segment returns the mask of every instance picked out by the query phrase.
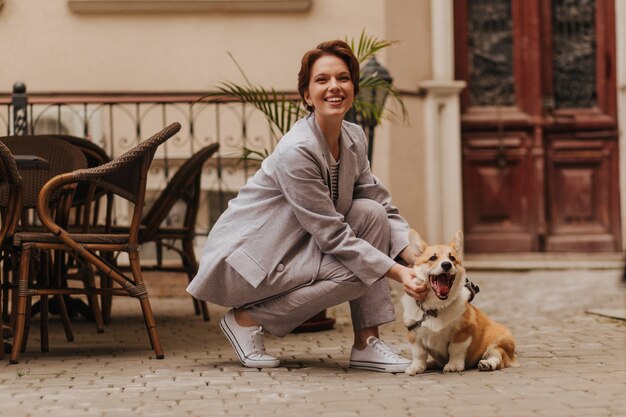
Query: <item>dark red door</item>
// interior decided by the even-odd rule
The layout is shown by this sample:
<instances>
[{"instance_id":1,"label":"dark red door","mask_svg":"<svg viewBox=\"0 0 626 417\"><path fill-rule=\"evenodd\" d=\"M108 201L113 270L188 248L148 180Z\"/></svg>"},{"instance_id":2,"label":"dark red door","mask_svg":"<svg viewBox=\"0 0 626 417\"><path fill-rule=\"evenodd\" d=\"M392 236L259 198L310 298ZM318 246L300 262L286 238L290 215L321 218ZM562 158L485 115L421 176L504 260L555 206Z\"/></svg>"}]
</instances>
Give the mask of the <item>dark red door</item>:
<instances>
[{"instance_id":1,"label":"dark red door","mask_svg":"<svg viewBox=\"0 0 626 417\"><path fill-rule=\"evenodd\" d=\"M462 132L464 207L464 224L467 252L572 251L620 251L620 239L615 54L614 0L455 0L456 76L469 84L462 94Z\"/></svg>"}]
</instances>

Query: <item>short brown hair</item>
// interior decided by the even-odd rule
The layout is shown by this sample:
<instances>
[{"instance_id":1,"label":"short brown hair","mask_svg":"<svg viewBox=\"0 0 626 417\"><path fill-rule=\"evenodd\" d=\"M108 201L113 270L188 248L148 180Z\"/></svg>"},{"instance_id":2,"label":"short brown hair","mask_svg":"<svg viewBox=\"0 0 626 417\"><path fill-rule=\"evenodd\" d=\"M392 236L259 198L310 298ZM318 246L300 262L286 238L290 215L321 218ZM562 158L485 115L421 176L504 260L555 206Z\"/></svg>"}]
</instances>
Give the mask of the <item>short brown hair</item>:
<instances>
[{"instance_id":1,"label":"short brown hair","mask_svg":"<svg viewBox=\"0 0 626 417\"><path fill-rule=\"evenodd\" d=\"M298 77L298 91L304 102L305 107L309 111L313 111L313 107L309 106L305 101L304 94L310 82L311 73L311 69L316 60L325 55L333 55L343 60L346 64L349 70L350 76L354 86L354 95L358 95L359 87L360 69L358 61L349 45L345 42L341 40L333 40L318 44L316 48L305 53L301 62L301 68Z\"/></svg>"}]
</instances>

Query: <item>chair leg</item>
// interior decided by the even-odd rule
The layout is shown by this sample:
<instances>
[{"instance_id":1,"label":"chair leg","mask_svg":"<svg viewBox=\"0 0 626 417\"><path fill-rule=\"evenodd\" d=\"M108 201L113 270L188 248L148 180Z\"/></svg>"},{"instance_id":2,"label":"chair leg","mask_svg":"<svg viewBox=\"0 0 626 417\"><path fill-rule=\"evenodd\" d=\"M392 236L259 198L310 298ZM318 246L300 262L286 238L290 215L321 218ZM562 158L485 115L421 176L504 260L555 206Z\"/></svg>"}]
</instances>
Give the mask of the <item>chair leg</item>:
<instances>
[{"instance_id":1,"label":"chair leg","mask_svg":"<svg viewBox=\"0 0 626 417\"><path fill-rule=\"evenodd\" d=\"M40 300L40 326L41 352L48 352L49 350L48 326L49 314L49 295L41 295ZM42 251L40 256L42 272L41 283L44 288L48 288L50 284L49 274L50 270L49 260L47 254Z\"/></svg>"},{"instance_id":2,"label":"chair leg","mask_svg":"<svg viewBox=\"0 0 626 417\"><path fill-rule=\"evenodd\" d=\"M20 350L21 352L25 352L30 330L30 326L32 318L32 296L26 296L26 311L25 315L24 334L23 339Z\"/></svg>"},{"instance_id":3,"label":"chair leg","mask_svg":"<svg viewBox=\"0 0 626 417\"><path fill-rule=\"evenodd\" d=\"M106 292L101 295L100 299L101 303L101 309L103 321L104 324L110 324L111 320L112 302L112 295ZM100 273L100 284L101 288L106 289L112 288L112 279L104 274ZM105 253L101 255L105 261L112 265L116 264L115 263L115 257L109 253Z\"/></svg>"},{"instance_id":4,"label":"chair leg","mask_svg":"<svg viewBox=\"0 0 626 417\"><path fill-rule=\"evenodd\" d=\"M151 345L155 353L157 359L164 359L164 354L159 338L154 317L148 297L147 297L140 299L140 302L142 310Z\"/></svg>"},{"instance_id":5,"label":"chair leg","mask_svg":"<svg viewBox=\"0 0 626 417\"><path fill-rule=\"evenodd\" d=\"M81 298L71 299L71 305L76 309L78 313L86 317L89 321L93 320L96 325L96 329L98 333L104 333L104 327L102 313L98 300L98 295L91 293L86 295L88 302L86 306ZM76 270L75 276L79 278L83 284L85 289L92 290L96 288L95 279L95 275L93 267L89 264L74 257L68 257L65 263L62 276L65 277L69 276L68 271L71 264Z\"/></svg>"},{"instance_id":6,"label":"chair leg","mask_svg":"<svg viewBox=\"0 0 626 417\"><path fill-rule=\"evenodd\" d=\"M11 352L10 362L14 364L18 363L25 330L26 308L28 284L29 267L31 250L30 247L25 247L22 252L20 270L18 281L17 302L15 319L14 338L13 344Z\"/></svg>"},{"instance_id":7,"label":"chair leg","mask_svg":"<svg viewBox=\"0 0 626 417\"><path fill-rule=\"evenodd\" d=\"M74 341L74 337L68 310L64 295L56 295L55 300L58 305L60 315L66 336L66 340L70 342ZM63 251L55 251L54 256L54 265L53 276L55 281L54 285L59 288L62 288L63 267L65 260Z\"/></svg>"},{"instance_id":8,"label":"chair leg","mask_svg":"<svg viewBox=\"0 0 626 417\"><path fill-rule=\"evenodd\" d=\"M9 315L9 323L11 328L14 329L16 320L16 307L18 303L17 288L17 283L19 279L14 278L17 276L19 277L19 266L14 266L12 269L12 275L10 280L11 292L10 296L11 300L11 307Z\"/></svg>"},{"instance_id":9,"label":"chair leg","mask_svg":"<svg viewBox=\"0 0 626 417\"><path fill-rule=\"evenodd\" d=\"M193 241L183 239L182 243L184 256L183 257L183 264L188 276L188 281L191 282L198 270L198 265L195 256L193 245ZM197 299L193 297L194 307L197 315L201 312L204 321L210 321L210 317L206 301Z\"/></svg>"},{"instance_id":10,"label":"chair leg","mask_svg":"<svg viewBox=\"0 0 626 417\"><path fill-rule=\"evenodd\" d=\"M13 271L13 266L11 263L11 259L7 255L3 260L2 281L2 285L0 288L0 292L2 299L0 306L0 321L1 325L0 348L0 358L4 357L5 348L10 348L10 344L4 340L13 339L13 327L14 321L10 315L9 300L13 295L14 291L11 278ZM11 308L14 312L16 303L12 303Z\"/></svg>"},{"instance_id":11,"label":"chair leg","mask_svg":"<svg viewBox=\"0 0 626 417\"><path fill-rule=\"evenodd\" d=\"M102 311L99 304L98 297L96 294L90 294L87 296L89 305L92 311L96 325L96 329L98 333L104 333L104 325ZM92 289L96 288L93 268L89 264L85 264L82 266L84 278L84 284L86 288L90 288Z\"/></svg>"},{"instance_id":12,"label":"chair leg","mask_svg":"<svg viewBox=\"0 0 626 417\"><path fill-rule=\"evenodd\" d=\"M11 260L7 256L3 262L2 282L3 286L2 303L2 314L0 315L3 323L7 323L9 320L9 298L12 291L10 289L10 274L12 269Z\"/></svg>"},{"instance_id":13,"label":"chair leg","mask_svg":"<svg viewBox=\"0 0 626 417\"><path fill-rule=\"evenodd\" d=\"M192 297L192 304L194 309L194 313L195 315L199 315L201 314L200 303L196 298Z\"/></svg>"},{"instance_id":14,"label":"chair leg","mask_svg":"<svg viewBox=\"0 0 626 417\"><path fill-rule=\"evenodd\" d=\"M160 343L153 311L152 311L147 292L139 298L143 314L151 345L155 353L157 359L164 359L164 353ZM137 252L133 251L129 251L129 258L131 271L134 279L137 285L144 285L144 280L141 271L141 267L139 263L139 257Z\"/></svg>"},{"instance_id":15,"label":"chair leg","mask_svg":"<svg viewBox=\"0 0 626 417\"><path fill-rule=\"evenodd\" d=\"M49 352L48 324L48 312L49 310L48 295L42 295L41 298L40 332L41 344L41 352Z\"/></svg>"},{"instance_id":16,"label":"chair leg","mask_svg":"<svg viewBox=\"0 0 626 417\"><path fill-rule=\"evenodd\" d=\"M109 293L103 292L100 298L103 323L107 325L111 323L112 297ZM101 274L100 283L102 289L108 289L112 288L112 283L111 279Z\"/></svg>"},{"instance_id":17,"label":"chair leg","mask_svg":"<svg viewBox=\"0 0 626 417\"><path fill-rule=\"evenodd\" d=\"M67 341L71 342L74 341L74 337L73 332L71 327L71 323L69 315L65 301L63 295L55 295L55 300L58 305L59 309L60 317L61 317Z\"/></svg>"},{"instance_id":18,"label":"chair leg","mask_svg":"<svg viewBox=\"0 0 626 417\"><path fill-rule=\"evenodd\" d=\"M5 291L1 284L0 286L0 358L4 358L4 327L3 304L5 296Z\"/></svg>"},{"instance_id":19,"label":"chair leg","mask_svg":"<svg viewBox=\"0 0 626 417\"><path fill-rule=\"evenodd\" d=\"M88 296L89 304L91 306L94 317L96 323L96 327L97 333L104 333L104 322L97 295L93 294Z\"/></svg>"}]
</instances>

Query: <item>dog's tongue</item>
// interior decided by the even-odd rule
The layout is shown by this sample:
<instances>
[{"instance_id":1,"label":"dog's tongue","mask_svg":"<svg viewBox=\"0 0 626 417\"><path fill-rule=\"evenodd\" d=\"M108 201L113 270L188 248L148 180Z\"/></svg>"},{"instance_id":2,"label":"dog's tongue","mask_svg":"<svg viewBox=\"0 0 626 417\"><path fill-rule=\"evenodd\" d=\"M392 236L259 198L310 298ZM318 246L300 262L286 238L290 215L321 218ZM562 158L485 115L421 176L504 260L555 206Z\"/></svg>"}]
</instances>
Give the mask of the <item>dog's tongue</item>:
<instances>
[{"instance_id":1,"label":"dog's tongue","mask_svg":"<svg viewBox=\"0 0 626 417\"><path fill-rule=\"evenodd\" d=\"M434 282L434 286L438 296L441 297L447 297L450 291L450 288L448 284L448 281L445 275L442 275L435 278Z\"/></svg>"}]
</instances>

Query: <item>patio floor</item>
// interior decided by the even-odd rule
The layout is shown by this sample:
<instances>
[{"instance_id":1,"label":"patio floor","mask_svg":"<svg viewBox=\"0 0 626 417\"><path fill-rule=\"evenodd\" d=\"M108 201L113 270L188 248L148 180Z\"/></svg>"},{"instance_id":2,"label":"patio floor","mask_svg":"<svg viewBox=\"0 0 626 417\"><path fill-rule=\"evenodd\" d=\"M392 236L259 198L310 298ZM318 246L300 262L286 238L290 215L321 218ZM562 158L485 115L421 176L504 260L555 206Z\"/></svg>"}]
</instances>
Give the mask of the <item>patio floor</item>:
<instances>
[{"instance_id":1,"label":"patio floor","mask_svg":"<svg viewBox=\"0 0 626 417\"><path fill-rule=\"evenodd\" d=\"M408 416L412 415L443 416L626 416L626 322L585 312L590 309L624 309L626 290L619 282L619 269L597 270L502 272L472 272L471 277L482 289L474 302L492 317L508 326L516 337L520 367L486 374L475 370L452 374L433 372L413 377L347 369L352 335L347 305L335 307L327 312L338 320L334 330L316 333L292 334L282 339L267 336L266 349L281 358L285 366L269 370L248 369L241 367L225 337L220 333L217 322L226 309L211 304L212 320L208 323L193 315L190 300L184 296L185 279L180 275L156 274L149 276L150 291L166 359L154 360L136 299L115 298L112 322L103 334L97 334L93 324L77 317L74 327L76 341L66 343L58 316L52 316L50 352L39 353L38 323L33 323L29 344L18 365L9 365L7 355L0 362L0 415L117 416L209 416ZM381 328L382 338L408 352L402 325L399 321ZM394 285L394 296L401 290Z\"/></svg>"}]
</instances>

